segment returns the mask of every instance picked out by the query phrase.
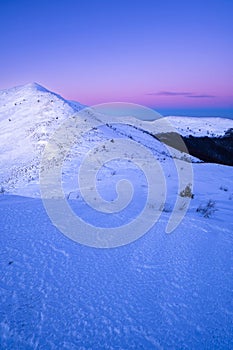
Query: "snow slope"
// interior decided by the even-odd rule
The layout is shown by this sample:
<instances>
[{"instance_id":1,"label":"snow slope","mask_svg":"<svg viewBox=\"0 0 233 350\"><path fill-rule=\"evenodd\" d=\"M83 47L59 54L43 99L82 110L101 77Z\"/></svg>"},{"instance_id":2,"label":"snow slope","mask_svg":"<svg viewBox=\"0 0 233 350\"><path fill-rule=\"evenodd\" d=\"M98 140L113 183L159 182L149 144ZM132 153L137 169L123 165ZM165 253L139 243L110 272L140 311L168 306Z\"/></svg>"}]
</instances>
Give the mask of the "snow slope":
<instances>
[{"instance_id":1,"label":"snow slope","mask_svg":"<svg viewBox=\"0 0 233 350\"><path fill-rule=\"evenodd\" d=\"M166 234L165 230L178 194L178 178L175 166L167 148L151 135L161 131L156 123L133 120L134 127L127 125L117 125L113 128L108 126L103 115L103 125L86 133L80 142L72 148L64 163L62 177L63 187L71 207L75 213L91 224L108 228L122 225L135 218L142 209L146 199L146 179L142 172L130 162L115 160L107 164L97 173L96 186L105 201L113 201L116 197L116 185L119 180L127 178L134 185L135 191L131 204L120 212L110 217L90 208L81 197L77 184L77 173L81 162L87 152L93 148L100 153L105 153L104 142L112 139L127 138L147 147L160 163L164 172L167 186L166 202L159 220L143 237L128 245L112 249L96 249L84 246L70 240L53 226L43 206L39 197L38 171L44 146L53 132L82 105L68 101L36 84L28 85L0 92L0 184L9 194L0 194L0 302L0 349L208 349L233 349L233 305L232 300L233 282L233 243L232 232L233 174L232 167L215 164L193 163L193 197L188 211L181 223L172 234ZM200 132L207 133L210 121L201 124L200 119L174 118L180 132L194 134ZM220 136L232 126L231 121L212 119L212 132ZM183 160L179 160L180 170L187 163ZM81 130L86 119L79 121Z\"/></svg>"},{"instance_id":2,"label":"snow slope","mask_svg":"<svg viewBox=\"0 0 233 350\"><path fill-rule=\"evenodd\" d=\"M6 90L0 91L0 184L7 190L24 186L25 182L30 182L38 178L38 171L41 155L44 148L44 144L48 138L61 122L84 106L68 102L58 95L51 92L36 83L26 85Z\"/></svg>"},{"instance_id":3,"label":"snow slope","mask_svg":"<svg viewBox=\"0 0 233 350\"><path fill-rule=\"evenodd\" d=\"M170 213L164 212L159 222L144 237L129 245L115 249L99 250L79 245L61 234L51 223L40 200L20 197L0 196L0 216L1 220L0 291L1 306L0 315L0 349L165 349L233 349L232 325L233 321L232 285L233 277L232 198L233 194L232 181L232 172L230 167L200 164L195 166L195 176L197 180L195 188L195 197L190 210L181 224L171 235L165 235L164 230ZM216 200L216 212L209 218L205 218L195 210L201 202L206 203L208 199ZM86 207L79 206L79 212L85 217ZM212 174L213 170L218 175L213 182ZM105 220L106 226L111 223Z\"/></svg>"},{"instance_id":4,"label":"snow slope","mask_svg":"<svg viewBox=\"0 0 233 350\"><path fill-rule=\"evenodd\" d=\"M0 186L8 193L17 194L35 197L40 195L38 183L39 179L39 170L41 159L45 146L55 130L66 120L80 110L84 107L78 103L64 100L61 96L51 92L39 85L36 83L1 91L0 94ZM157 159L161 161L169 161L170 156L168 150L157 140L149 133L145 133L140 125L140 121L133 119L134 128L129 125L118 125L113 128L108 125L108 116L102 115L103 124L101 128L94 128L84 134L82 139L77 146L73 154L76 164L80 164L81 160L88 150L94 147L98 142L121 137L132 139L149 148ZM82 132L86 119L86 115L81 117L77 132ZM183 154L173 149L169 151L178 158L182 158ZM146 126L150 125L145 123L144 125L146 131ZM95 124L95 116L93 120ZM72 126L70 131L72 134Z\"/></svg>"},{"instance_id":5,"label":"snow slope","mask_svg":"<svg viewBox=\"0 0 233 350\"><path fill-rule=\"evenodd\" d=\"M194 117L172 116L161 118L161 123L158 123L158 119L154 121L147 121L137 120L133 119L135 125L155 135L162 132L165 133L170 132L175 130L181 135L186 137L191 135L198 137L206 136L211 137L216 137L223 136L228 130L233 128L233 120L228 118L208 117ZM133 118L129 117L125 119L130 123Z\"/></svg>"},{"instance_id":6,"label":"snow slope","mask_svg":"<svg viewBox=\"0 0 233 350\"><path fill-rule=\"evenodd\" d=\"M166 117L167 120L172 123L172 124L179 132L183 136L188 136L190 135L199 137L203 136L207 136L214 137L223 136L229 129L233 128L233 119L213 117L209 118L187 117Z\"/></svg>"}]
</instances>

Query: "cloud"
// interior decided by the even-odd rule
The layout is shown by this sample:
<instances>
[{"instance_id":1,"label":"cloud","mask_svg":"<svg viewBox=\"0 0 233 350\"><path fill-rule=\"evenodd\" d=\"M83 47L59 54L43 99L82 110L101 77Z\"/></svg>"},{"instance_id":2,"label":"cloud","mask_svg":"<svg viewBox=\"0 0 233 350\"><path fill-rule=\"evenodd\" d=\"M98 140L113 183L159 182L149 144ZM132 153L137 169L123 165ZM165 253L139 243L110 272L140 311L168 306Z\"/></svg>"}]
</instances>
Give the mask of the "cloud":
<instances>
[{"instance_id":1,"label":"cloud","mask_svg":"<svg viewBox=\"0 0 233 350\"><path fill-rule=\"evenodd\" d=\"M197 94L190 92L181 92L165 91L162 91L158 92L151 92L146 94L146 95L153 96L181 96L191 98L214 98L217 96L206 94Z\"/></svg>"},{"instance_id":2,"label":"cloud","mask_svg":"<svg viewBox=\"0 0 233 350\"><path fill-rule=\"evenodd\" d=\"M187 92L178 92L166 91L162 91L160 92L154 92L148 93L145 95L157 96L155 95L159 96L157 95L162 96L187 96L193 93Z\"/></svg>"},{"instance_id":3,"label":"cloud","mask_svg":"<svg viewBox=\"0 0 233 350\"><path fill-rule=\"evenodd\" d=\"M194 94L195 95L190 95L186 97L193 98L214 98L217 96L205 94L196 95Z\"/></svg>"}]
</instances>

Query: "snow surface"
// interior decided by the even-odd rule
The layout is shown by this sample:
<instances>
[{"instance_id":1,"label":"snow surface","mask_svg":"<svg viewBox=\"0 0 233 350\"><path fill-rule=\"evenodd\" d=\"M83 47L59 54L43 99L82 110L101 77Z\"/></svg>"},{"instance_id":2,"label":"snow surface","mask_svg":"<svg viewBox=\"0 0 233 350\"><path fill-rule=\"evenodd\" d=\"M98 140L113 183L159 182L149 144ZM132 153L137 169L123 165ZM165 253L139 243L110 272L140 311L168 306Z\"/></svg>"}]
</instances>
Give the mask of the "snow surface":
<instances>
[{"instance_id":1,"label":"snow surface","mask_svg":"<svg viewBox=\"0 0 233 350\"><path fill-rule=\"evenodd\" d=\"M163 232L170 213L164 212L159 222L144 237L129 245L115 249L101 250L85 247L73 242L59 232L51 223L40 200L2 195L0 199L1 235L1 255L0 259L1 271L0 294L1 301L0 322L0 348L5 349L126 349L233 349L232 327L233 317L232 287L233 275L232 201L233 196L232 179L232 171L230 167L200 164L195 166L195 173L198 180L195 187L195 195L190 210L181 224L172 234L167 235ZM209 199L215 200L217 211L208 219L195 211L201 202L205 203ZM78 211L85 217L86 207L80 206ZM213 181L212 171L218 174ZM228 190L220 189L221 185ZM72 205L77 206L77 200ZM206 190L206 183L210 184Z\"/></svg>"},{"instance_id":2,"label":"snow surface","mask_svg":"<svg viewBox=\"0 0 233 350\"><path fill-rule=\"evenodd\" d=\"M166 117L167 120L172 123L172 124L179 132L183 136L188 136L190 135L199 137L204 136L208 136L215 137L222 136L231 128L233 128L233 119L213 117L208 118L188 117Z\"/></svg>"},{"instance_id":3,"label":"snow surface","mask_svg":"<svg viewBox=\"0 0 233 350\"><path fill-rule=\"evenodd\" d=\"M36 178L38 181L38 171L41 155L43 153L44 145L50 136L58 126L62 122L68 117L72 115L79 109L84 107L76 102L76 104L68 102L58 95L50 92L38 84L34 83L10 89L0 91L0 185L4 187L7 191L22 187L25 183L32 183Z\"/></svg>"},{"instance_id":4,"label":"snow surface","mask_svg":"<svg viewBox=\"0 0 233 350\"><path fill-rule=\"evenodd\" d=\"M198 137L204 136L215 137L223 136L228 130L233 128L233 121L232 119L213 117L194 117L172 116L161 118L161 123L158 122L158 119L154 121L146 121L136 120L131 117L125 118L129 123L133 120L135 125L155 135L162 132L170 132L175 131L183 136L190 136L190 135Z\"/></svg>"},{"instance_id":5,"label":"snow surface","mask_svg":"<svg viewBox=\"0 0 233 350\"><path fill-rule=\"evenodd\" d=\"M117 125L115 129L104 125L83 135L83 140L72 149L63 166L63 186L73 210L90 223L108 227L122 225L138 215L146 199L146 185L145 176L131 162L113 161L105 165L97 175L96 181L99 192L108 202L116 198L116 182L123 178L129 179L134 184L135 194L129 207L109 219L109 215L105 215L91 209L83 200L77 187L77 174L80 163L87 151L112 138L123 137L130 138L149 148L156 159L161 163L167 181L167 198L159 220L150 231L137 241L119 248L103 250L83 246L68 239L53 226L43 206L39 197L38 170L44 147L52 133L64 120L83 107L79 103L70 102L36 84L0 91L0 185L8 194L0 194L0 244L1 248L0 261L0 349L233 349L233 324L233 229L232 214L233 192L233 174L232 167L214 164L193 163L194 179L193 197L189 210L182 222L171 235L164 233L178 193L176 170L168 149L144 130L156 133L159 126L153 122L134 121L134 128L127 125ZM201 135L209 130L216 135L221 135L232 126L230 119L207 119L170 117L169 122L176 124L180 133L189 133ZM209 210L209 217L204 217L210 199L214 205ZM181 166L186 162L179 160ZM177 153L178 158L183 156Z\"/></svg>"}]
</instances>

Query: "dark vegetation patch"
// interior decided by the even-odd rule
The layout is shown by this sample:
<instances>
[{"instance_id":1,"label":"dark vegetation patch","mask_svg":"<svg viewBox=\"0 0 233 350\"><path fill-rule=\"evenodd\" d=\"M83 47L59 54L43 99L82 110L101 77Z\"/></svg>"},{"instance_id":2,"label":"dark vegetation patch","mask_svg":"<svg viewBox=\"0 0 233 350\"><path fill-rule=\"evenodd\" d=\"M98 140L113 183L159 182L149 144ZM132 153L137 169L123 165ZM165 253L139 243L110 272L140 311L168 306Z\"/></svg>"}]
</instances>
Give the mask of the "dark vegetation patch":
<instances>
[{"instance_id":1,"label":"dark vegetation patch","mask_svg":"<svg viewBox=\"0 0 233 350\"><path fill-rule=\"evenodd\" d=\"M190 155L196 157L205 162L211 163L215 163L233 166L233 129L231 128L222 136L217 137L209 136L205 136L197 137L192 135L185 137L181 136L177 133L173 132L169 133L163 133L156 135L156 138L168 145L177 149L183 152L187 152L188 151ZM180 136L184 142L183 146L180 140Z\"/></svg>"}]
</instances>

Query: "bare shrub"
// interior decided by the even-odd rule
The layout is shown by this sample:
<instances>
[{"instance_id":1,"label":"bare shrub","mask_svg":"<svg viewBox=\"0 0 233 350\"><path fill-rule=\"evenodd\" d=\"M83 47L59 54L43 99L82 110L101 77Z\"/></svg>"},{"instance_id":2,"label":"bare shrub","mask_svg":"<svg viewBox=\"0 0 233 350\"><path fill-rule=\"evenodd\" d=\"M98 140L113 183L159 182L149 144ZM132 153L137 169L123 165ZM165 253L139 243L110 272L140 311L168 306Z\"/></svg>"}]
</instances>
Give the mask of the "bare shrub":
<instances>
[{"instance_id":1,"label":"bare shrub","mask_svg":"<svg viewBox=\"0 0 233 350\"><path fill-rule=\"evenodd\" d=\"M195 210L198 212L204 216L202 217L208 218L214 214L214 213L217 209L215 208L216 204L216 202L210 199L207 203L208 204L202 205L201 205Z\"/></svg>"}]
</instances>

